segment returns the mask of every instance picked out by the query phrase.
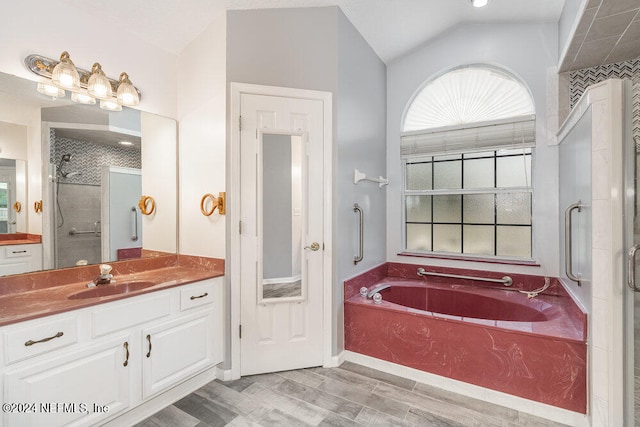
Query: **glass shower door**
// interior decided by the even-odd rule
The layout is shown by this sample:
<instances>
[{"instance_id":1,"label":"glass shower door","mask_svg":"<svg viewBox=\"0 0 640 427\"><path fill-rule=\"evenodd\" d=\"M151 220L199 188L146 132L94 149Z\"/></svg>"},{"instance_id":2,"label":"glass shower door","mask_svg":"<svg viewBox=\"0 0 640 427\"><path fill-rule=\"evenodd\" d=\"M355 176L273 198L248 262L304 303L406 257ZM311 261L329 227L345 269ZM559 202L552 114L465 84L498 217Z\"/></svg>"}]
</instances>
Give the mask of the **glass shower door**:
<instances>
[{"instance_id":1,"label":"glass shower door","mask_svg":"<svg viewBox=\"0 0 640 427\"><path fill-rule=\"evenodd\" d=\"M626 330L627 340L627 379L628 383L626 387L627 396L633 396L633 400L627 399L627 406L626 415L627 420L626 425L640 427L640 282L637 256L640 251L640 218L638 214L640 212L639 199L638 172L639 156L637 144L633 144L627 152L627 182L627 189L635 191L627 191L627 217L631 220L627 222L627 238L630 242L628 255L627 281L628 285L626 307L628 312L626 317L629 323Z\"/></svg>"}]
</instances>

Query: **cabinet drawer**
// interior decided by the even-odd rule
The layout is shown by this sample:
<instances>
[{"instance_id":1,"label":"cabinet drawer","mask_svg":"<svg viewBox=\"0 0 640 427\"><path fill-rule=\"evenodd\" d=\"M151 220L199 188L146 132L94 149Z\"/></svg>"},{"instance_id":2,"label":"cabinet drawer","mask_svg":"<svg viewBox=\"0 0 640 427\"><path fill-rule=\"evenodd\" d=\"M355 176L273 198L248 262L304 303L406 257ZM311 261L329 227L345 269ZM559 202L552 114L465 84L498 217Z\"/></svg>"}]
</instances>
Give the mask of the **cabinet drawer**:
<instances>
[{"instance_id":1,"label":"cabinet drawer","mask_svg":"<svg viewBox=\"0 0 640 427\"><path fill-rule=\"evenodd\" d=\"M4 254L5 258L11 258L28 257L33 256L34 249L29 245L7 245L2 247Z\"/></svg>"},{"instance_id":2,"label":"cabinet drawer","mask_svg":"<svg viewBox=\"0 0 640 427\"><path fill-rule=\"evenodd\" d=\"M92 337L98 337L113 332L125 329L130 327L167 316L171 313L171 295L168 293L162 293L156 296L142 296L134 298L126 303L121 303L108 307L97 309L92 313Z\"/></svg>"},{"instance_id":3,"label":"cabinet drawer","mask_svg":"<svg viewBox=\"0 0 640 427\"><path fill-rule=\"evenodd\" d=\"M7 364L49 352L53 350L77 343L77 318L74 316L70 316L53 320L42 321L38 320L23 328L8 331L4 332L5 354L5 360Z\"/></svg>"},{"instance_id":4,"label":"cabinet drawer","mask_svg":"<svg viewBox=\"0 0 640 427\"><path fill-rule=\"evenodd\" d=\"M204 283L188 286L180 291L180 310L182 311L212 303L213 299L213 283L209 281Z\"/></svg>"}]
</instances>

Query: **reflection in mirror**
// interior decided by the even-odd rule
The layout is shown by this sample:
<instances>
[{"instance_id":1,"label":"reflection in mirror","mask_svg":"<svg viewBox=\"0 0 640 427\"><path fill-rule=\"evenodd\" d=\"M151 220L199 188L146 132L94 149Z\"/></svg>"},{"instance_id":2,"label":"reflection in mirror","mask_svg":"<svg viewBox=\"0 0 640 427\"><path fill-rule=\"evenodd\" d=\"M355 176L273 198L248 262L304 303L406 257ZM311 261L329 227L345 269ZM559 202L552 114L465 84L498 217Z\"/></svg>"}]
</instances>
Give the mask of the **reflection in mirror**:
<instances>
[{"instance_id":1,"label":"reflection in mirror","mask_svg":"<svg viewBox=\"0 0 640 427\"><path fill-rule=\"evenodd\" d=\"M9 234L26 231L25 212L20 209L15 209L16 201L21 206L26 205L26 160L27 130L26 126L10 123L0 122L0 234Z\"/></svg>"},{"instance_id":2,"label":"reflection in mirror","mask_svg":"<svg viewBox=\"0 0 640 427\"><path fill-rule=\"evenodd\" d=\"M177 170L177 125L175 120L136 110L124 108L122 112L107 113L96 106L85 106L73 103L68 97L54 99L37 93L35 82L0 72L0 157L16 160L16 199L23 207L16 217L15 231L42 240L42 256L38 255L39 265L28 270L76 265L80 260L92 263L177 252ZM138 201L121 200L120 174L138 176L145 194L153 195L160 207L155 215L141 218L138 209L134 217L131 209ZM126 207L126 217L121 219L121 225L109 227L109 223L117 221L106 207L114 207L122 202ZM6 126L20 128L23 135L18 143L7 144ZM10 199L14 194L8 191L6 229L11 232L13 208ZM5 202L0 188L0 230L5 226L2 222ZM32 202L43 199L43 213L34 213ZM133 146L115 146L115 141L125 137ZM109 193L102 184L105 173L112 184ZM105 239L116 231L121 232L120 240ZM91 243L91 248L78 245L81 239ZM74 215L82 218L72 224ZM138 226L138 239L132 239ZM82 234L68 234L74 229ZM65 246L64 239L74 242ZM142 150L147 154L140 161ZM135 190L139 200L141 191Z\"/></svg>"},{"instance_id":3,"label":"reflection in mirror","mask_svg":"<svg viewBox=\"0 0 640 427\"><path fill-rule=\"evenodd\" d=\"M54 267L60 268L120 260L125 257L130 258L140 257L142 249L141 231L132 239L134 232L140 222L140 213L136 206L142 194L141 183L141 162L140 113L135 110L127 109L117 113L108 113L88 106L67 106L42 109L42 120L49 123L50 168L54 177L51 183L55 208L51 212L56 229L54 236ZM72 117L77 123L52 123L61 117ZM116 127L111 124L111 114L118 114L118 125L127 127Z\"/></svg>"},{"instance_id":4,"label":"reflection in mirror","mask_svg":"<svg viewBox=\"0 0 640 427\"><path fill-rule=\"evenodd\" d=\"M0 234L6 234L15 233L17 229L17 214L12 207L17 200L16 195L16 160L12 159L4 159L0 158Z\"/></svg>"},{"instance_id":5,"label":"reflection in mirror","mask_svg":"<svg viewBox=\"0 0 640 427\"><path fill-rule=\"evenodd\" d=\"M263 232L262 241L262 292L259 292L263 299L303 297L303 285L301 280L302 264L302 178L301 174L302 160L302 138L296 135L274 134L262 134L262 228Z\"/></svg>"}]
</instances>

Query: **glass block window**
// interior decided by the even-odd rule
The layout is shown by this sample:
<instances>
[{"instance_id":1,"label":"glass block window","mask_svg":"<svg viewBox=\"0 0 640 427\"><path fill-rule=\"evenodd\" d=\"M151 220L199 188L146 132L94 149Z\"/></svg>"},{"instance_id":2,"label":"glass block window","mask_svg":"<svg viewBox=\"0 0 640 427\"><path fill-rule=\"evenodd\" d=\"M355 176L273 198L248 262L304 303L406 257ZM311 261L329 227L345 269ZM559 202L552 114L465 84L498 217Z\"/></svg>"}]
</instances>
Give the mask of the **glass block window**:
<instances>
[{"instance_id":1,"label":"glass block window","mask_svg":"<svg viewBox=\"0 0 640 427\"><path fill-rule=\"evenodd\" d=\"M405 234L406 250L413 252L440 252L502 257L531 258L532 197L531 174L532 148L465 153L455 155L440 155L404 159L405 185L404 192L405 214Z\"/></svg>"}]
</instances>

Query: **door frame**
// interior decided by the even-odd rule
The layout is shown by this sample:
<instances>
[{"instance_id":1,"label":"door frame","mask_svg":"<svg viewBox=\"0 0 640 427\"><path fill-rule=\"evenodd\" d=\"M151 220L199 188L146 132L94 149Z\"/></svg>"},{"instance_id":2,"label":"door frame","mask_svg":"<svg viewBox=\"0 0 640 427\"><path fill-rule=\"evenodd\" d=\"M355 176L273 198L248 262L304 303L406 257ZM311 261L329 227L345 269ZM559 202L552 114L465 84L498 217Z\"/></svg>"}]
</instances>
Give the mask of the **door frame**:
<instances>
[{"instance_id":1,"label":"door frame","mask_svg":"<svg viewBox=\"0 0 640 427\"><path fill-rule=\"evenodd\" d=\"M228 274L226 287L229 291L230 299L230 307L228 319L230 326L230 351L226 352L231 361L230 373L231 379L240 378L241 349L240 342L241 290L239 283L241 271L239 261L241 254L239 226L240 216L240 124L240 99L243 94L270 96L321 101L323 105L323 155L324 181L323 210L324 216L323 237L324 249L322 253L323 261L323 304L322 315L323 335L322 339L323 367L332 366L332 345L333 341L332 326L332 312L333 290L332 286L333 268L332 234L333 228L332 207L333 203L333 151L332 92L319 91L231 82L230 89L230 144L227 151L229 155L229 166L227 190L228 222L227 226L228 250L229 255L226 261Z\"/></svg>"}]
</instances>

